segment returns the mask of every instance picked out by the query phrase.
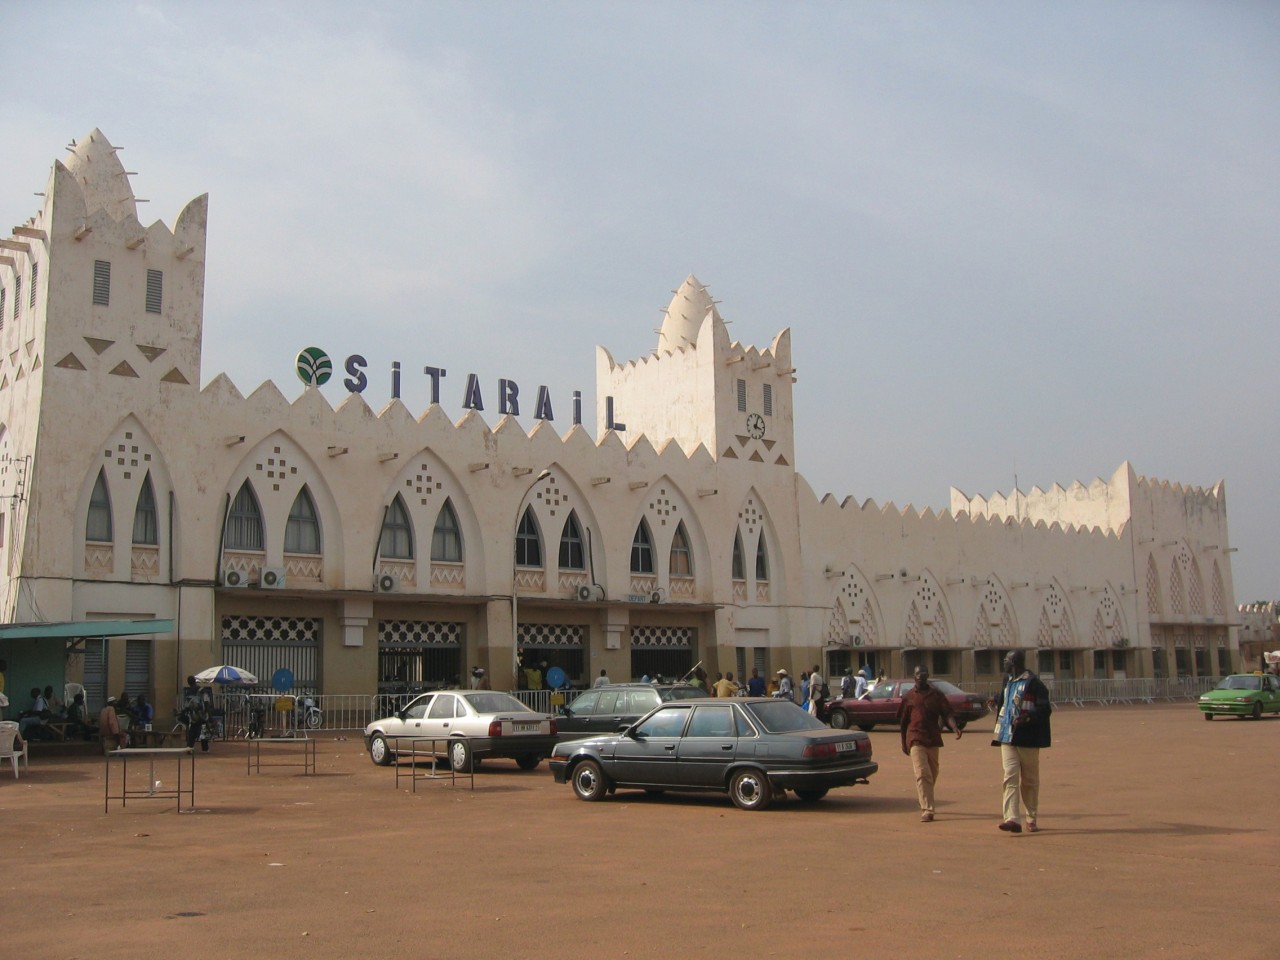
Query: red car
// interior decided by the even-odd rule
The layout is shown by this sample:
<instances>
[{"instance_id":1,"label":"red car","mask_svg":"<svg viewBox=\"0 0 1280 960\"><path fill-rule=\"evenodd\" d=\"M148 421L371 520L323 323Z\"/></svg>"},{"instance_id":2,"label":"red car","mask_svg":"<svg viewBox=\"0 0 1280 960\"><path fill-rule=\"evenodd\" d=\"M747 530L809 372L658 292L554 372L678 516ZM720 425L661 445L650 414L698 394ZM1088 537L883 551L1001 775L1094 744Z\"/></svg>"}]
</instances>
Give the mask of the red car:
<instances>
[{"instance_id":1,"label":"red car","mask_svg":"<svg viewBox=\"0 0 1280 960\"><path fill-rule=\"evenodd\" d=\"M899 724L898 716L904 694L914 686L914 679L896 679L881 682L861 699L839 698L828 701L825 706L828 721L832 727L841 728L856 726L867 732L877 724ZM962 729L967 723L987 716L989 711L984 697L964 691L948 681L931 679L930 684L945 694L953 709L957 725Z\"/></svg>"}]
</instances>

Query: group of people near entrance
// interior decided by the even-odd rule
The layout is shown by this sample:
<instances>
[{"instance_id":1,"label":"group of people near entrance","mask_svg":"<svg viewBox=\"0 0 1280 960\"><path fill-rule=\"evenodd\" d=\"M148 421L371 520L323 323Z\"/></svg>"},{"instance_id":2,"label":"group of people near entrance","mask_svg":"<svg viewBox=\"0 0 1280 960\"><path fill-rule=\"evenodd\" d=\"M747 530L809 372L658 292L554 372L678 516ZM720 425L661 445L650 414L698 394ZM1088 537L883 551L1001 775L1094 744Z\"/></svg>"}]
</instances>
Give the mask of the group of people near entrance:
<instances>
[{"instance_id":1,"label":"group of people near entrance","mask_svg":"<svg viewBox=\"0 0 1280 960\"><path fill-rule=\"evenodd\" d=\"M1002 818L998 827L1007 833L1038 832L1039 752L1051 745L1050 717L1052 710L1048 688L1026 665L1024 652L1016 650L1005 656L1002 689L987 702L997 717L991 744L1000 748L1002 771ZM911 759L922 823L935 820L935 788L939 773L943 732L952 732L957 740L963 735L946 695L930 683L928 669L919 665L914 672L915 685L903 698L899 718L902 752ZM824 719L824 705L831 693L817 665L800 675L800 703L817 718ZM840 682L840 697L861 699L883 679L883 674L873 681L869 665L856 672L846 668ZM779 669L772 696L795 701L795 687L787 670ZM765 695L764 683L753 668L749 696Z\"/></svg>"},{"instance_id":2,"label":"group of people near entrance","mask_svg":"<svg viewBox=\"0 0 1280 960\"><path fill-rule=\"evenodd\" d=\"M1005 675L1001 692L988 703L998 713L991 745L1000 747L1002 770L1002 819L997 828L1012 834L1039 832L1038 817L1040 750L1051 746L1050 718L1052 707L1046 685L1026 667L1024 652L1014 650L1004 660ZM928 670L921 665L914 671L915 685L904 697L900 713L901 750L911 758L922 822L932 822L935 816L934 795L940 768L939 759L943 730L953 732L957 741L963 734L945 694L929 683Z\"/></svg>"}]
</instances>

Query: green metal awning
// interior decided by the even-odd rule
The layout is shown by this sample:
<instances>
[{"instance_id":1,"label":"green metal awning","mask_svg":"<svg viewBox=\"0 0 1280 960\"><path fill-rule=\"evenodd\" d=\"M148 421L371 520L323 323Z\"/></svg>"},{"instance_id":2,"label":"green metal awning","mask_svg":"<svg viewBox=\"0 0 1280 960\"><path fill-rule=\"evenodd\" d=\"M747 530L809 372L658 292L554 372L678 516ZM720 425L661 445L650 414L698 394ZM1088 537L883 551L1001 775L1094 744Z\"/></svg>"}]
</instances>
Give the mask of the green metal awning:
<instances>
[{"instance_id":1,"label":"green metal awning","mask_svg":"<svg viewBox=\"0 0 1280 960\"><path fill-rule=\"evenodd\" d=\"M173 632L174 621L170 619L149 619L145 620L113 620L11 624L0 624L0 640L13 639L63 638L97 638L101 637L147 635Z\"/></svg>"}]
</instances>

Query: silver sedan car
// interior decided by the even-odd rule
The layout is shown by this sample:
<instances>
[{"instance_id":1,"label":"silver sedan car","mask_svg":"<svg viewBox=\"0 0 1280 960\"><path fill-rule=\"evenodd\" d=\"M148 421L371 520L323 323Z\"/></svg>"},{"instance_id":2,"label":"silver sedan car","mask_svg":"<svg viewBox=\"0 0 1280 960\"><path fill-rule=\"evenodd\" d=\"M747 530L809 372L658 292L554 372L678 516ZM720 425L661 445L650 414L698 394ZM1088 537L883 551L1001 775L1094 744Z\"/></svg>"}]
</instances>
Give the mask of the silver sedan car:
<instances>
[{"instance_id":1,"label":"silver sedan car","mask_svg":"<svg viewBox=\"0 0 1280 960\"><path fill-rule=\"evenodd\" d=\"M444 755L456 771L470 770L484 757L512 758L522 770L533 770L552 750L557 742L556 722L552 717L534 712L514 697L500 692L452 690L423 694L393 715L376 720L365 727L364 736L372 761L380 766L394 763L398 752Z\"/></svg>"}]
</instances>

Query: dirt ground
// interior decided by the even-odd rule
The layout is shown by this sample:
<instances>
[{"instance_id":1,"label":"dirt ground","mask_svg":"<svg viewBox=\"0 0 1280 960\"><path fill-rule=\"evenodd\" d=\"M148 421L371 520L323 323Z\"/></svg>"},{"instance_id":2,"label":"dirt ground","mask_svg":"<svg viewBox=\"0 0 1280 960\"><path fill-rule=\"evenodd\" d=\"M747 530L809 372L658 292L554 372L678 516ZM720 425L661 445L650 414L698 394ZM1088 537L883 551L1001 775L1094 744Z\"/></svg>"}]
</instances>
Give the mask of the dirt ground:
<instances>
[{"instance_id":1,"label":"dirt ground","mask_svg":"<svg viewBox=\"0 0 1280 960\"><path fill-rule=\"evenodd\" d=\"M484 958L806 956L830 954L906 958L1206 957L1225 948L1233 958L1275 956L1280 720L1203 722L1192 704L1056 709L1053 748L1042 756L1041 834L999 833L999 762L985 722L943 750L937 822L919 823L910 768L893 730L871 734L881 769L869 785L836 791L820 804L778 803L763 813L742 813L721 796L618 794L601 804L580 803L546 769L521 774L509 760L483 763L472 789L433 782L396 787L393 771L371 765L358 738L320 741L317 776L282 767L247 776L245 745L227 742L198 757L195 812L178 814L173 801L132 802L104 813L102 757L42 754L16 783L7 762L0 770L0 845L5 863L0 956L17 958L266 957Z\"/></svg>"}]
</instances>

